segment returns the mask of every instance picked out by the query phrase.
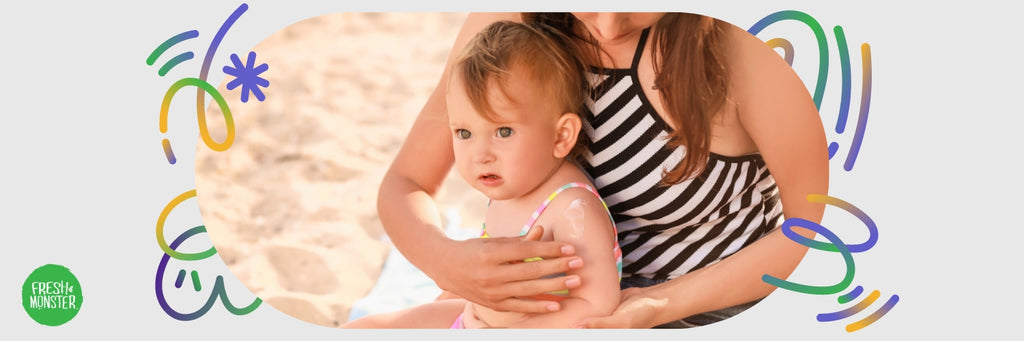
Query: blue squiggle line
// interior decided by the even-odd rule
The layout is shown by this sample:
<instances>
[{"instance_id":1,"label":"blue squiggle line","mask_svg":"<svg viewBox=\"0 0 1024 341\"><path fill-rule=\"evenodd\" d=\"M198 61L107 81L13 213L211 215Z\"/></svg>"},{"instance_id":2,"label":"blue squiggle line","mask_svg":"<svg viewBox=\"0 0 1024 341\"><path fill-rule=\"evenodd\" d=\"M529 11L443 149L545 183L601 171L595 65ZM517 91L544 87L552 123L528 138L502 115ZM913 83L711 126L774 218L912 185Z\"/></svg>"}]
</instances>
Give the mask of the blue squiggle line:
<instances>
[{"instance_id":1,"label":"blue squiggle line","mask_svg":"<svg viewBox=\"0 0 1024 341\"><path fill-rule=\"evenodd\" d=\"M230 28L244 12L248 9L248 5L243 3L230 15L222 25L212 40L204 59L200 72L199 79L206 81L213 57L220 43ZM197 112L201 115L205 113L205 91L200 87L197 91Z\"/></svg>"},{"instance_id":2,"label":"blue squiggle line","mask_svg":"<svg viewBox=\"0 0 1024 341\"><path fill-rule=\"evenodd\" d=\"M212 60L220 43L230 28L244 12L248 9L248 5L243 3L230 15L222 25L214 37L208 50L203 62L199 78L206 81L207 79L208 72L212 63Z\"/></svg>"},{"instance_id":3,"label":"blue squiggle line","mask_svg":"<svg viewBox=\"0 0 1024 341\"><path fill-rule=\"evenodd\" d=\"M863 291L863 287L858 285L850 292L841 296L837 299L840 304L844 304L851 301L859 296Z\"/></svg>"},{"instance_id":4,"label":"blue squiggle line","mask_svg":"<svg viewBox=\"0 0 1024 341\"><path fill-rule=\"evenodd\" d=\"M846 127L850 103L851 80L850 59L846 40L844 32L841 26L834 26L834 32L836 37L840 59L840 64L842 72L842 84L841 101L835 131L838 133L843 133Z\"/></svg>"},{"instance_id":5,"label":"blue squiggle line","mask_svg":"<svg viewBox=\"0 0 1024 341\"><path fill-rule=\"evenodd\" d=\"M862 46L862 67L863 73L860 114L858 120L857 127L852 142L850 151L844 164L844 170L849 171L852 169L858 155L863 140L867 122L871 95L871 85L872 79L870 46L865 42Z\"/></svg>"},{"instance_id":6,"label":"blue squiggle line","mask_svg":"<svg viewBox=\"0 0 1024 341\"><path fill-rule=\"evenodd\" d=\"M205 314L212 306L214 301L212 296L199 310L188 314L183 314L176 311L169 305L163 292L162 281L170 256L164 253L158 266L155 282L156 288L156 295L161 308L170 316L178 320L185 321L193 320ZM173 250L182 244L187 239L197 234L206 232L205 226L201 225L187 230L174 240L169 246ZM184 270L179 271L179 278L184 280Z\"/></svg>"},{"instance_id":7,"label":"blue squiggle line","mask_svg":"<svg viewBox=\"0 0 1024 341\"><path fill-rule=\"evenodd\" d=\"M823 203L838 207L852 214L861 220L868 229L869 235L865 242L858 244L844 244L844 248L846 248L853 253L858 253L866 251L873 247L877 242L879 238L879 234L877 226L871 218L858 208L847 202L837 198L817 195L808 195L808 202ZM792 240L802 245L823 251L836 252L840 250L834 242L825 242L812 239L803 236L793 231L789 226L795 226L806 227L818 224L799 218L794 217L784 221L782 230L785 235Z\"/></svg>"},{"instance_id":8,"label":"blue squiggle line","mask_svg":"<svg viewBox=\"0 0 1024 341\"><path fill-rule=\"evenodd\" d=\"M829 160L831 160L838 150L839 146L837 142L831 142L828 147L828 156Z\"/></svg>"}]
</instances>

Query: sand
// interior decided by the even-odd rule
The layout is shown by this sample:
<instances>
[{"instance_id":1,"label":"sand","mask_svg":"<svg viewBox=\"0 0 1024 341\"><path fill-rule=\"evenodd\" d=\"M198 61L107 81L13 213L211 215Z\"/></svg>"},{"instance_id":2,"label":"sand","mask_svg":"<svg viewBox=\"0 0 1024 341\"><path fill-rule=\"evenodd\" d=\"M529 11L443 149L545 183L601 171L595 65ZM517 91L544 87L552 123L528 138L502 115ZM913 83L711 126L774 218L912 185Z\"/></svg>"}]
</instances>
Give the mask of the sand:
<instances>
[{"instance_id":1,"label":"sand","mask_svg":"<svg viewBox=\"0 0 1024 341\"><path fill-rule=\"evenodd\" d=\"M235 143L225 152L214 152L200 144L196 158L196 186L202 219L219 254L237 279L270 306L286 314L317 325L334 326L347 321L353 304L375 287L391 248L376 211L377 190L384 172L393 159L415 117L436 84L465 13L337 13L307 19L284 28L254 47L258 62L269 64L269 70L260 75L270 81L265 101L240 102L240 88L227 90L223 81L219 88L231 108L236 130ZM439 213L453 211L469 226L482 220L482 197L452 174L438 198ZM223 141L224 124L216 104L207 109L210 129L216 141Z\"/></svg>"}]
</instances>

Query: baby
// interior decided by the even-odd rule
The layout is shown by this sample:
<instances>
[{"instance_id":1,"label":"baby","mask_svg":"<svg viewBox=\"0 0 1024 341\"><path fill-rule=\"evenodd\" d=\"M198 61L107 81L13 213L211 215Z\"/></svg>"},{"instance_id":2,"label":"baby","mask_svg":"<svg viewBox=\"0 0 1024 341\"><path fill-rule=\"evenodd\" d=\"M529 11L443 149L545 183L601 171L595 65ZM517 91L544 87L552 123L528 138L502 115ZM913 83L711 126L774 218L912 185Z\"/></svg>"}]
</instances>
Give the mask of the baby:
<instances>
[{"instance_id":1,"label":"baby","mask_svg":"<svg viewBox=\"0 0 1024 341\"><path fill-rule=\"evenodd\" d=\"M523 236L535 225L544 226L543 240L565 241L573 244L586 266L565 275L579 275L582 285L576 289L524 298L560 301L561 310L542 314L527 314L497 311L460 299L440 300L383 316L372 316L351 322L344 327L401 327L410 325L443 328L571 328L587 317L609 315L619 303L619 280L621 272L621 257L611 216L587 176L575 162L582 120L578 114L587 95L583 62L566 48L568 39L542 27L506 21L491 24L475 36L452 69L446 98L456 169L466 182L489 198L482 238Z\"/></svg>"}]
</instances>

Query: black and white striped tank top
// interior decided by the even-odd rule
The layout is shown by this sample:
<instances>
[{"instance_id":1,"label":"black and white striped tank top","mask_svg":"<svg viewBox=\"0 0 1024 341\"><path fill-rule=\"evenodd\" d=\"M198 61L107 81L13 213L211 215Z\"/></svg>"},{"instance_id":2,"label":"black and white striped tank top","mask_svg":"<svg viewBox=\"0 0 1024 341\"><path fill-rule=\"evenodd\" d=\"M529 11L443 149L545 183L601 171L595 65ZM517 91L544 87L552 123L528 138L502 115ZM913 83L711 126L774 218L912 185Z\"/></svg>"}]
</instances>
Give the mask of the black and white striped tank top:
<instances>
[{"instance_id":1,"label":"black and white striped tank top","mask_svg":"<svg viewBox=\"0 0 1024 341\"><path fill-rule=\"evenodd\" d=\"M638 276L655 279L670 279L717 262L760 238L780 223L782 210L775 181L759 154L736 157L727 157L711 153L704 171L697 177L670 186L660 185L663 172L676 166L686 154L684 146L669 150L665 145L670 128L654 110L637 81L637 66L649 32L644 29L630 69L594 69L590 76L592 94L586 105L584 132L591 140L581 162L606 202L616 224L623 260L623 277Z\"/></svg>"}]
</instances>

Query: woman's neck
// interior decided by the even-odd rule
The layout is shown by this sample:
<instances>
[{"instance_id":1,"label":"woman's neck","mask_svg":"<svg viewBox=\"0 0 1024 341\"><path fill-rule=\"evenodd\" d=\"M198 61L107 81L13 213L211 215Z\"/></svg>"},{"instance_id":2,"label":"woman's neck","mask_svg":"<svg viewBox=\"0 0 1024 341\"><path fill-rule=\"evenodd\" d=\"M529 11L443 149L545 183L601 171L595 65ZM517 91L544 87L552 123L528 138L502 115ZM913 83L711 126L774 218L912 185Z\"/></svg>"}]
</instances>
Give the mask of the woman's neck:
<instances>
[{"instance_id":1,"label":"woman's neck","mask_svg":"<svg viewBox=\"0 0 1024 341\"><path fill-rule=\"evenodd\" d=\"M605 68L627 68L631 66L643 30L637 30L633 32L611 41L597 41L599 50L597 58L589 58L589 60L600 60L601 66ZM591 35L583 25L578 25L579 29L583 30L582 36L586 37ZM584 51L594 51L589 48ZM644 50L647 50L645 46Z\"/></svg>"}]
</instances>

